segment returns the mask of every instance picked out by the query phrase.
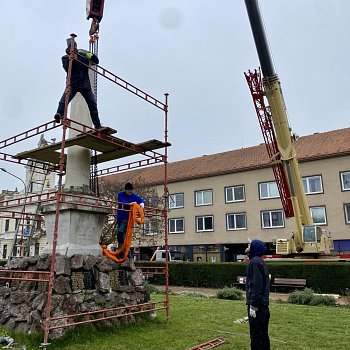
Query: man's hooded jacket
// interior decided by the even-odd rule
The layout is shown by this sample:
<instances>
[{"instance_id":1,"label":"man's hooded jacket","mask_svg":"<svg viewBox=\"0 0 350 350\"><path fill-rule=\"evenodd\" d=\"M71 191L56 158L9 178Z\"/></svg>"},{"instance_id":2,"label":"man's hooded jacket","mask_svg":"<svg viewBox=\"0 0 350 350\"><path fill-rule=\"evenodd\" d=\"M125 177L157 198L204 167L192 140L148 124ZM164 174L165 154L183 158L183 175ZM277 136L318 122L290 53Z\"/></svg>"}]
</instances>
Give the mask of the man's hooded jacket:
<instances>
[{"instance_id":1,"label":"man's hooded jacket","mask_svg":"<svg viewBox=\"0 0 350 350\"><path fill-rule=\"evenodd\" d=\"M89 69L88 67L89 63L94 64L98 64L99 60L97 56L93 54L88 51L81 49L77 50L77 60L74 59L72 63L71 82L71 86L77 89L83 89L87 90L91 89L91 85L89 77ZM69 46L66 51L68 54L62 57L62 64L64 69L68 74L69 62Z\"/></svg>"},{"instance_id":2,"label":"man's hooded jacket","mask_svg":"<svg viewBox=\"0 0 350 350\"><path fill-rule=\"evenodd\" d=\"M249 264L247 268L246 279L246 304L257 308L266 307L269 305L269 298L270 286L269 275L267 267L265 262L261 257L266 251L266 247L263 241L257 240L253 240L250 244L249 260Z\"/></svg>"}]
</instances>

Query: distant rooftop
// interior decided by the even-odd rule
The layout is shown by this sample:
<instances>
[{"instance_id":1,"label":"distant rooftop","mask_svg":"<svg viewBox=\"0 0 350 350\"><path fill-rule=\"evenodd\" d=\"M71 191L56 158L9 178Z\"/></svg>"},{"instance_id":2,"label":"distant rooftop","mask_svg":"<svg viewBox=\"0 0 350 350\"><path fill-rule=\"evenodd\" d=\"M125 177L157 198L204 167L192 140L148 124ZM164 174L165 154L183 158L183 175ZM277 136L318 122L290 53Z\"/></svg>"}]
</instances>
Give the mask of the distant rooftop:
<instances>
[{"instance_id":1,"label":"distant rooftop","mask_svg":"<svg viewBox=\"0 0 350 350\"><path fill-rule=\"evenodd\" d=\"M190 159L168 163L168 183L183 181L207 177L240 172L262 168L271 167L268 157L265 144L210 155L206 155ZM294 144L298 157L300 163L315 160L350 155L350 128L342 129L319 133L315 133L311 135L299 137ZM142 168L103 177L103 179L120 183L131 181L141 178L146 183L150 185L155 185L163 183L164 175L164 165L159 165L146 168Z\"/></svg>"},{"instance_id":2,"label":"distant rooftop","mask_svg":"<svg viewBox=\"0 0 350 350\"><path fill-rule=\"evenodd\" d=\"M10 190L1 190L0 196L0 200L2 200L7 196L11 196L15 194L16 192L17 194L17 190L14 191Z\"/></svg>"}]
</instances>

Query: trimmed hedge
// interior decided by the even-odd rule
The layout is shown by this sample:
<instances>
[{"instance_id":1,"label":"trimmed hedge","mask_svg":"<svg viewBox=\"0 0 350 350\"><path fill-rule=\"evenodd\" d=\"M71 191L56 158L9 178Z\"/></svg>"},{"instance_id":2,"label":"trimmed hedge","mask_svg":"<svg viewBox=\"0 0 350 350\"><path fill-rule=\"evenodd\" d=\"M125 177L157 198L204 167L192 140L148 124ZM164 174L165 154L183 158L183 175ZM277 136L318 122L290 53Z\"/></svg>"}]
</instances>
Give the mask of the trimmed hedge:
<instances>
[{"instance_id":1,"label":"trimmed hedge","mask_svg":"<svg viewBox=\"0 0 350 350\"><path fill-rule=\"evenodd\" d=\"M298 262L269 262L267 263L272 280L277 277L284 278L301 278L306 279L307 287L311 288L317 293L333 293L344 294L347 288L350 288L350 262L316 262L312 263ZM180 286L211 288L221 288L234 286L238 276L244 276L246 269L246 263L202 263L185 262L181 263L169 263L169 285ZM153 284L164 284L164 275L154 275L150 280ZM145 262L139 261L135 265L150 266L165 266L164 262Z\"/></svg>"},{"instance_id":2,"label":"trimmed hedge","mask_svg":"<svg viewBox=\"0 0 350 350\"><path fill-rule=\"evenodd\" d=\"M287 278L301 278L306 279L307 287L312 289L317 293L332 293L345 294L346 289L350 287L350 262L324 262L304 263L300 262L280 263L270 263L268 265L272 278L278 277Z\"/></svg>"}]
</instances>

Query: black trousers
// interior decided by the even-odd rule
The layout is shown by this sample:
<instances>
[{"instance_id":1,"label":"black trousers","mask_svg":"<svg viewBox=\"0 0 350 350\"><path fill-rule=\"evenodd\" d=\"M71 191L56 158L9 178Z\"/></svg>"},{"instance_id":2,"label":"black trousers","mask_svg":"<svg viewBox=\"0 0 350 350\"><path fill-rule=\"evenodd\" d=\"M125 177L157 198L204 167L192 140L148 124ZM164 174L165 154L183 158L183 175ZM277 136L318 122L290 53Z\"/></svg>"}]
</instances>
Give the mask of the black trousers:
<instances>
[{"instance_id":1,"label":"black trousers","mask_svg":"<svg viewBox=\"0 0 350 350\"><path fill-rule=\"evenodd\" d=\"M71 90L68 103L73 99L77 92L80 92L87 104L89 109L91 118L93 123L95 127L99 127L101 125L100 120L98 115L97 104L93 93L91 89L80 89L76 87L71 86ZM59 102L57 112L58 113L59 113L62 117L64 113L65 99L65 92L64 92Z\"/></svg>"},{"instance_id":2,"label":"black trousers","mask_svg":"<svg viewBox=\"0 0 350 350\"><path fill-rule=\"evenodd\" d=\"M251 350L270 350L270 340L268 334L268 327L270 316L269 307L265 307L263 308L259 308L256 313L256 318L249 317L250 334L251 342ZM248 307L248 316L249 314L249 305Z\"/></svg>"}]
</instances>

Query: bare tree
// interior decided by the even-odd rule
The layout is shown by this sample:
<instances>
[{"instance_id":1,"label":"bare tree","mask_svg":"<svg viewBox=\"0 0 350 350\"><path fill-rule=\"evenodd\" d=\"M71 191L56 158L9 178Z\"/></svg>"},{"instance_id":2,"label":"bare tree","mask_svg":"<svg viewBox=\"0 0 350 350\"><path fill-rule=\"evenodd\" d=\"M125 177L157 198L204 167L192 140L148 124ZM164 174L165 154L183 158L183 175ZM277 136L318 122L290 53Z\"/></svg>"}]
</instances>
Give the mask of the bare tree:
<instances>
[{"instance_id":1,"label":"bare tree","mask_svg":"<svg viewBox=\"0 0 350 350\"><path fill-rule=\"evenodd\" d=\"M145 222L141 225L135 224L133 232L133 246L155 246L164 244L165 225L164 212L164 196L159 194L155 187L147 185L141 177L131 180L135 189L136 194L145 199ZM117 200L118 192L123 191L125 183L111 181L102 179L99 184L100 194L103 197L110 200ZM110 244L115 240L116 232L116 225L115 214L104 227L100 240L102 244Z\"/></svg>"}]
</instances>

